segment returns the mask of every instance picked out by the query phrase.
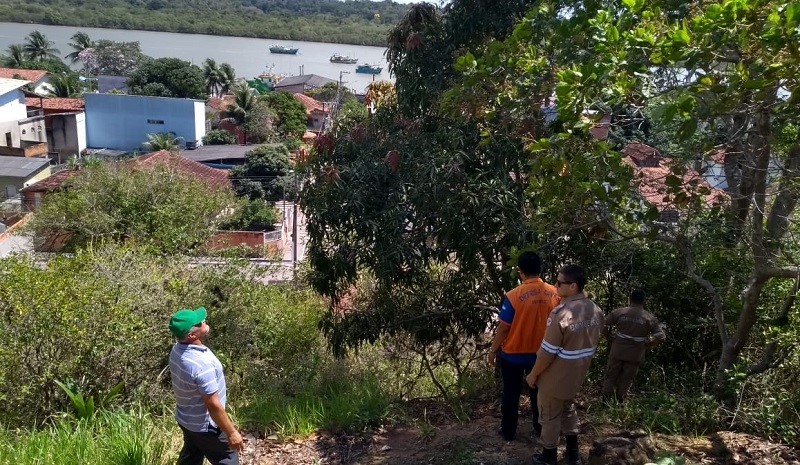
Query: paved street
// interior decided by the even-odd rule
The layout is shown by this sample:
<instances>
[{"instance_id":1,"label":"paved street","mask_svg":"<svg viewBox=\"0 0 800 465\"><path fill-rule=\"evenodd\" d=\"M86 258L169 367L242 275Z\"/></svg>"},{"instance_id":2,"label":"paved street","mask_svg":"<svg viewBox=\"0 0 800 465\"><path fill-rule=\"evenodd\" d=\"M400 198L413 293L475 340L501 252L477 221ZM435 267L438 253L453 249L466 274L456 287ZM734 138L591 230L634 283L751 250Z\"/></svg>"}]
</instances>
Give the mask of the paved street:
<instances>
[{"instance_id":1,"label":"paved street","mask_svg":"<svg viewBox=\"0 0 800 465\"><path fill-rule=\"evenodd\" d=\"M27 236L12 233L7 239L0 244L0 258L8 256L12 254L26 254L33 251L33 244L31 238Z\"/></svg>"}]
</instances>

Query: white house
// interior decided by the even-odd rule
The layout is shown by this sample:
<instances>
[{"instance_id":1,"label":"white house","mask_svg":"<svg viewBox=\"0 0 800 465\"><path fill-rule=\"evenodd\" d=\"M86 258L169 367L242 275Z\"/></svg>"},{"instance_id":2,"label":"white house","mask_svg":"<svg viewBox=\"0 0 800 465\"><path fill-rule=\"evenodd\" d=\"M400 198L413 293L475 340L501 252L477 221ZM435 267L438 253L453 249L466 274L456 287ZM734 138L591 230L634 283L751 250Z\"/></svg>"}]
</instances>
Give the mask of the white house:
<instances>
[{"instance_id":1,"label":"white house","mask_svg":"<svg viewBox=\"0 0 800 465\"><path fill-rule=\"evenodd\" d=\"M0 78L0 155L33 157L46 155L48 151L44 116L39 112L28 113L25 103L25 97L21 87L29 83L28 81L15 79Z\"/></svg>"},{"instance_id":2,"label":"white house","mask_svg":"<svg viewBox=\"0 0 800 465\"><path fill-rule=\"evenodd\" d=\"M49 75L47 71L41 70L34 70L10 68L0 68L0 78L10 79L25 80L33 92L40 95L46 95L52 90L52 86L49 83Z\"/></svg>"}]
</instances>

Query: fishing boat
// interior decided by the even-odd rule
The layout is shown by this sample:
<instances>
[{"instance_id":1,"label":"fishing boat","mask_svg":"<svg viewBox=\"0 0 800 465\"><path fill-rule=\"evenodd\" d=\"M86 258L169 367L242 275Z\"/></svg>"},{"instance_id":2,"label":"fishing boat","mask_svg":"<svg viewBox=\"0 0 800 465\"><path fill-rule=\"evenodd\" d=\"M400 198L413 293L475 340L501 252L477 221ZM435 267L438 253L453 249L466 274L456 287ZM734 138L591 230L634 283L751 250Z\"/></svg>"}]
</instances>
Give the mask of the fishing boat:
<instances>
[{"instance_id":1,"label":"fishing boat","mask_svg":"<svg viewBox=\"0 0 800 465\"><path fill-rule=\"evenodd\" d=\"M371 74L380 74L383 68L377 65L364 63L366 64L358 65L356 69L356 73Z\"/></svg>"},{"instance_id":2,"label":"fishing boat","mask_svg":"<svg viewBox=\"0 0 800 465\"><path fill-rule=\"evenodd\" d=\"M299 48L290 47L284 45L274 44L269 47L269 51L272 53L281 54L289 54L293 55L298 53Z\"/></svg>"},{"instance_id":3,"label":"fishing boat","mask_svg":"<svg viewBox=\"0 0 800 465\"><path fill-rule=\"evenodd\" d=\"M342 55L335 53L330 57L330 63L351 64L355 64L358 62L358 58L352 57L348 55Z\"/></svg>"}]
</instances>

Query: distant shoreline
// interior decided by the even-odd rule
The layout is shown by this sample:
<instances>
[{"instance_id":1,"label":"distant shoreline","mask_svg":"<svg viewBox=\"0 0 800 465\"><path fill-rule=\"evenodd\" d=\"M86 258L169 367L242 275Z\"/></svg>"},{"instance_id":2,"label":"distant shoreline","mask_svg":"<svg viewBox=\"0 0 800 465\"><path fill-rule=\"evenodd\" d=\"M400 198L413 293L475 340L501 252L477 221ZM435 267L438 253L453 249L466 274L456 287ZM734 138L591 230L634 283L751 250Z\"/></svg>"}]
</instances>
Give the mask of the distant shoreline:
<instances>
[{"instance_id":1,"label":"distant shoreline","mask_svg":"<svg viewBox=\"0 0 800 465\"><path fill-rule=\"evenodd\" d=\"M375 24L362 20L358 21L320 15L297 17L281 15L237 15L230 11L224 13L183 10L156 11L112 8L103 12L88 8L69 8L56 6L32 12L28 9L15 9L13 5L0 5L0 16L4 22L24 24L39 24L51 26L82 27L207 35L218 36L271 39L285 41L302 41L386 47L387 36L393 25Z\"/></svg>"}]
</instances>

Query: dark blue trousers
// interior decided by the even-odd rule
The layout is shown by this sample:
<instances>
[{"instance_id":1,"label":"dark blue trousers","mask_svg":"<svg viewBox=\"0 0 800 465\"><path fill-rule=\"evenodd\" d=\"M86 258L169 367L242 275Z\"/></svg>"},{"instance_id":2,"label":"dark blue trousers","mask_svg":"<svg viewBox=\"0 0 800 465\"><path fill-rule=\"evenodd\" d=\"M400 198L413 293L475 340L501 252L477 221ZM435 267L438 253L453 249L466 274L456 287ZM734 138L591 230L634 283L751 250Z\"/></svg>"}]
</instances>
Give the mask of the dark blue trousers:
<instances>
[{"instance_id":1,"label":"dark blue trousers","mask_svg":"<svg viewBox=\"0 0 800 465\"><path fill-rule=\"evenodd\" d=\"M519 410L519 400L523 389L523 385L528 392L532 413L532 422L534 430L537 434L542 430L537 419L539 419L537 398L538 394L538 389L526 387L525 376L533 369L533 364L527 365L515 365L499 356L499 362L503 380L503 391L501 401L501 433L505 440L513 440L516 434L518 424Z\"/></svg>"}]
</instances>

